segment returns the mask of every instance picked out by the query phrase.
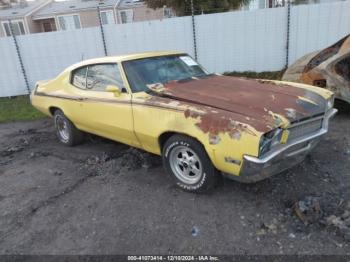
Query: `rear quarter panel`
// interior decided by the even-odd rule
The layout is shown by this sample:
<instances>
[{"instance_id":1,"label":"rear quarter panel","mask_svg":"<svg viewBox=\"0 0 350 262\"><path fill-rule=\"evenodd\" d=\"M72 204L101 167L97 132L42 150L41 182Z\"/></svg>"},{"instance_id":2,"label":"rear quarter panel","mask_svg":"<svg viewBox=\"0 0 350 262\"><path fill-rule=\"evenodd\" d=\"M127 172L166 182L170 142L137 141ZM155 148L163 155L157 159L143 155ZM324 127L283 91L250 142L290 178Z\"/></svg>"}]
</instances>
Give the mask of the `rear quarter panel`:
<instances>
[{"instance_id":1,"label":"rear quarter panel","mask_svg":"<svg viewBox=\"0 0 350 262\"><path fill-rule=\"evenodd\" d=\"M79 112L76 108L78 103L76 96L71 90L69 82L69 78L70 76L69 72L64 72L54 79L40 84L40 81L33 92L32 97L32 105L45 114L49 116L52 115L50 111L51 108L58 108L64 112L64 114L76 124L77 124L75 120L79 120Z\"/></svg>"}]
</instances>

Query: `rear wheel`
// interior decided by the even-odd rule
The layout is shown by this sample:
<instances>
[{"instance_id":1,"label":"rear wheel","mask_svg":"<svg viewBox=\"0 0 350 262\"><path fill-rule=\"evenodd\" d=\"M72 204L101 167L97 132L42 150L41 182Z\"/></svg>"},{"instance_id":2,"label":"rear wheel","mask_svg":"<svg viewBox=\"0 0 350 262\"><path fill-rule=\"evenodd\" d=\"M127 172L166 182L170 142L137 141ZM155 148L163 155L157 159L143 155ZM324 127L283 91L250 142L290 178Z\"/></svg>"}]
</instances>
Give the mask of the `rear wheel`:
<instances>
[{"instance_id":1,"label":"rear wheel","mask_svg":"<svg viewBox=\"0 0 350 262\"><path fill-rule=\"evenodd\" d=\"M216 170L202 145L194 139L181 135L175 135L167 140L163 148L162 159L163 157L163 163L167 171L173 178L178 186L183 189L190 192L202 192L212 188L216 185L219 177L217 170Z\"/></svg>"},{"instance_id":2,"label":"rear wheel","mask_svg":"<svg viewBox=\"0 0 350 262\"><path fill-rule=\"evenodd\" d=\"M82 132L76 128L72 122L67 118L61 110L56 110L54 113L54 122L56 131L56 135L60 142L65 145L69 146L73 146L79 144L83 141L84 136Z\"/></svg>"}]
</instances>

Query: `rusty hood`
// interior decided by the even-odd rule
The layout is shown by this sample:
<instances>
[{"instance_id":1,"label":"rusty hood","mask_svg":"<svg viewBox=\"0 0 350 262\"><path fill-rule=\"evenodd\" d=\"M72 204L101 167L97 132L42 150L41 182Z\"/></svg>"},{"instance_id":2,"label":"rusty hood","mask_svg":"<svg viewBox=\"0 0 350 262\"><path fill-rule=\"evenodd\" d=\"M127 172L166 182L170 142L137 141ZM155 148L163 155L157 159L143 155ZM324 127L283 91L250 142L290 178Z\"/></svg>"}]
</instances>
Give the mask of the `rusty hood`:
<instances>
[{"instance_id":1,"label":"rusty hood","mask_svg":"<svg viewBox=\"0 0 350 262\"><path fill-rule=\"evenodd\" d=\"M211 75L204 78L175 81L165 84L156 92L161 96L180 101L190 103L199 107L211 108L220 112L227 118L230 112L232 116L239 116L237 121L243 122L250 125L260 132L266 132L280 125L285 118L291 123L299 121L324 113L326 105L325 99L317 93L290 85L281 84L277 84L273 82L215 75ZM187 116L192 115L187 111ZM216 115L210 118L219 117Z\"/></svg>"}]
</instances>

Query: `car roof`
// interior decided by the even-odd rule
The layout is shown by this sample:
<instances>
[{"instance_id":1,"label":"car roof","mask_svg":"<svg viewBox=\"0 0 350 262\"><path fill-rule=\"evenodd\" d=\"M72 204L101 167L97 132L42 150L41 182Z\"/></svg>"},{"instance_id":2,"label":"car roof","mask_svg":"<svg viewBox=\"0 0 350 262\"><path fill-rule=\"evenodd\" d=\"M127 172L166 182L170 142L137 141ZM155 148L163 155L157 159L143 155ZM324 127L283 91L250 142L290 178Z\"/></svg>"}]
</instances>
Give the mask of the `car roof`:
<instances>
[{"instance_id":1,"label":"car roof","mask_svg":"<svg viewBox=\"0 0 350 262\"><path fill-rule=\"evenodd\" d=\"M81 62L74 64L66 69L65 71L71 71L77 68L84 66L93 64L110 63L114 63L132 60L145 58L170 55L184 54L186 52L172 51L158 51L156 52L147 52L130 54L118 56L109 56L91 59L85 60Z\"/></svg>"}]
</instances>

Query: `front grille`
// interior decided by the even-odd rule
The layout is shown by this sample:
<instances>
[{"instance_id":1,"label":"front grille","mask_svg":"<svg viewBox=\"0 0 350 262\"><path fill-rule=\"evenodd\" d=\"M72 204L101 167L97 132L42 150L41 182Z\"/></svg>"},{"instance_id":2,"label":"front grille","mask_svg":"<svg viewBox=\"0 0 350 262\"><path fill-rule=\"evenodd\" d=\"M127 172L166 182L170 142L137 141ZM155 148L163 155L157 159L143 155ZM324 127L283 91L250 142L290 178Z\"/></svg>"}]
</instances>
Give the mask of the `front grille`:
<instances>
[{"instance_id":1,"label":"front grille","mask_svg":"<svg viewBox=\"0 0 350 262\"><path fill-rule=\"evenodd\" d=\"M297 124L298 125L293 126L288 129L290 131L288 139L288 143L289 142L304 136L309 135L318 131L322 128L323 120L323 118L318 118L313 120L313 119L305 121L305 123L302 122Z\"/></svg>"}]
</instances>

